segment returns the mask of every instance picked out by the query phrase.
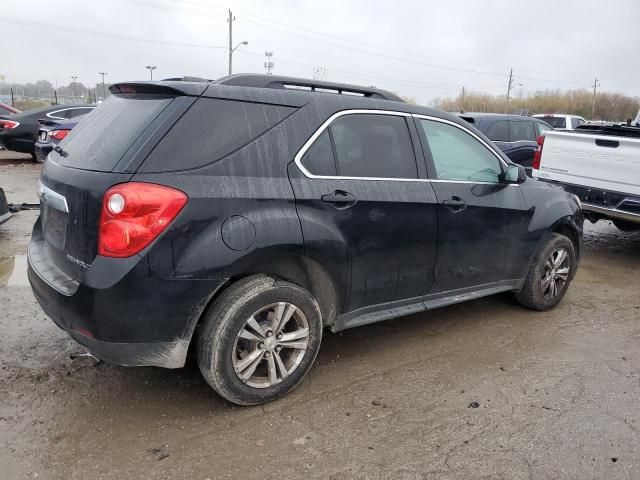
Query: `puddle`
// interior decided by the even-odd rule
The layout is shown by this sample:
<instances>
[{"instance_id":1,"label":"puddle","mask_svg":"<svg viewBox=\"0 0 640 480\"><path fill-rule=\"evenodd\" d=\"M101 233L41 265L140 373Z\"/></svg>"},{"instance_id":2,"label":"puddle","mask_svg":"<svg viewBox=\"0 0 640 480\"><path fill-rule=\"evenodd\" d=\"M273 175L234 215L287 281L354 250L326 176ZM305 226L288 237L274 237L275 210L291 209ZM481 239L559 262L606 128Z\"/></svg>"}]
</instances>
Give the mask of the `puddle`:
<instances>
[{"instance_id":1,"label":"puddle","mask_svg":"<svg viewBox=\"0 0 640 480\"><path fill-rule=\"evenodd\" d=\"M6 257L0 257L0 287L29 286L27 275L27 255L16 255L18 256Z\"/></svg>"}]
</instances>

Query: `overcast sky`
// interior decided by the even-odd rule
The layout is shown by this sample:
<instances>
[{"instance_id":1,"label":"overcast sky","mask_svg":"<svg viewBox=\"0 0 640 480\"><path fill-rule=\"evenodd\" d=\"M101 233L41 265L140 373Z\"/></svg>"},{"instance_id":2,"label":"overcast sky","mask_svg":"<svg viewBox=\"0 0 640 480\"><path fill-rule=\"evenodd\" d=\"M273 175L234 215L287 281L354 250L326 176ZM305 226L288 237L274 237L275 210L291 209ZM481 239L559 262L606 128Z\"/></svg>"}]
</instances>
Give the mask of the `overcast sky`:
<instances>
[{"instance_id":1,"label":"overcast sky","mask_svg":"<svg viewBox=\"0 0 640 480\"><path fill-rule=\"evenodd\" d=\"M70 75L78 75L78 81L93 85L99 81L98 71L108 72L107 81L149 79L145 65L155 65L154 78L188 75L216 78L227 74L228 8L232 9L236 19L233 25L233 45L246 40L249 46L240 46L234 55L234 72L264 72L264 51L273 51L274 73L312 78L314 69L322 68L327 80L373 85L417 98L420 103L428 103L435 97L456 96L464 84L469 90L498 94L506 91L509 69L513 66L517 95L547 88L588 88L596 76L603 90L640 95L640 63L638 59L638 32L640 17L640 0L601 1L505 0L388 1L338 0L307 1L279 0L108 0L92 1L70 0L2 0L0 25L3 35L0 71L8 82L25 82L46 79L60 85L70 83Z\"/></svg>"}]
</instances>

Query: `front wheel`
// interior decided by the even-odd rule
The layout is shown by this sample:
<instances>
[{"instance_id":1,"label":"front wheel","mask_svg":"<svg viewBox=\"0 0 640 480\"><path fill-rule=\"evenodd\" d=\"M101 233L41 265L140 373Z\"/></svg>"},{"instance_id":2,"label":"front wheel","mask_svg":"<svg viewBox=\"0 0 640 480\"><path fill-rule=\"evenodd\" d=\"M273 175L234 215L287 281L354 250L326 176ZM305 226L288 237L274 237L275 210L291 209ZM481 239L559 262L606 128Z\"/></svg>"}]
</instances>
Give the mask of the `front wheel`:
<instances>
[{"instance_id":1,"label":"front wheel","mask_svg":"<svg viewBox=\"0 0 640 480\"><path fill-rule=\"evenodd\" d=\"M557 305L563 298L577 268L577 263L574 245L570 239L560 234L554 233L542 246L535 258L521 290L516 293L517 300L525 307L541 311L550 309Z\"/></svg>"},{"instance_id":2,"label":"front wheel","mask_svg":"<svg viewBox=\"0 0 640 480\"><path fill-rule=\"evenodd\" d=\"M262 275L256 275L242 280L229 287L214 304L207 314L198 337L198 364L205 379L222 397L238 405L257 405L282 397L295 387L310 369L319 349L322 333L322 320L318 303L308 291L294 284Z\"/></svg>"}]
</instances>

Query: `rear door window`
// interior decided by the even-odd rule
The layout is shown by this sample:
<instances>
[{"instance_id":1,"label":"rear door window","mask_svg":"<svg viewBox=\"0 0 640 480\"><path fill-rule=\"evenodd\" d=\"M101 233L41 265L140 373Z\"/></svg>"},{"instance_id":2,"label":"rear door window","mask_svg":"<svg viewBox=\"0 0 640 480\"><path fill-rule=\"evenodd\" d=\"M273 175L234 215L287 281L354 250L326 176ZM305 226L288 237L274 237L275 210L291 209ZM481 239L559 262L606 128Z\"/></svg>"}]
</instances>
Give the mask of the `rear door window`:
<instances>
[{"instance_id":1,"label":"rear door window","mask_svg":"<svg viewBox=\"0 0 640 480\"><path fill-rule=\"evenodd\" d=\"M131 146L149 125L172 101L174 97L163 95L112 95L74 128L72 134L63 140L60 145L67 155L63 156L56 152L52 152L55 162L65 166L89 170L102 171L112 171L116 165Z\"/></svg>"},{"instance_id":2,"label":"rear door window","mask_svg":"<svg viewBox=\"0 0 640 480\"><path fill-rule=\"evenodd\" d=\"M540 119L551 126L555 129L562 129L567 128L565 117L564 117L545 116Z\"/></svg>"},{"instance_id":3,"label":"rear door window","mask_svg":"<svg viewBox=\"0 0 640 480\"><path fill-rule=\"evenodd\" d=\"M413 179L418 178L417 167L409 130L405 118L401 116L372 114L353 114L340 117L333 122L330 128L333 137L337 159L339 176L350 177L392 178Z\"/></svg>"},{"instance_id":4,"label":"rear door window","mask_svg":"<svg viewBox=\"0 0 640 480\"><path fill-rule=\"evenodd\" d=\"M536 136L533 121L510 120L510 142L521 141L536 141Z\"/></svg>"},{"instance_id":5,"label":"rear door window","mask_svg":"<svg viewBox=\"0 0 640 480\"><path fill-rule=\"evenodd\" d=\"M302 159L302 164L311 174L321 176L337 176L337 171L329 130L325 130L316 140L310 148L306 152Z\"/></svg>"},{"instance_id":6,"label":"rear door window","mask_svg":"<svg viewBox=\"0 0 640 480\"><path fill-rule=\"evenodd\" d=\"M501 120L491 123L490 126L486 130L485 134L491 141L509 142L509 122L506 120Z\"/></svg>"}]
</instances>

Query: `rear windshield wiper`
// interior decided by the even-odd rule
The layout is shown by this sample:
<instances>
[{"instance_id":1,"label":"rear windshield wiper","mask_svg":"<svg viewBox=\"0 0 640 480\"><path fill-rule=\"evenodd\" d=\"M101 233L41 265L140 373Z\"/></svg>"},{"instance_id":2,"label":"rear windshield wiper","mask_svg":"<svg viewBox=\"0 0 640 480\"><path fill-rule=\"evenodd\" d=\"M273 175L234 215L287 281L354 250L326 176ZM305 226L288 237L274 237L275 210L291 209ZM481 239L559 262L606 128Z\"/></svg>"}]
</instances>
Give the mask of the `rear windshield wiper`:
<instances>
[{"instance_id":1,"label":"rear windshield wiper","mask_svg":"<svg viewBox=\"0 0 640 480\"><path fill-rule=\"evenodd\" d=\"M66 158L68 156L68 152L67 152L58 145L53 148L53 150L57 153L61 155L61 156Z\"/></svg>"}]
</instances>

